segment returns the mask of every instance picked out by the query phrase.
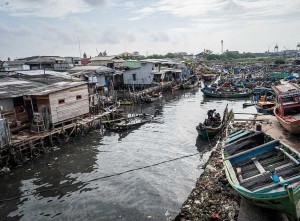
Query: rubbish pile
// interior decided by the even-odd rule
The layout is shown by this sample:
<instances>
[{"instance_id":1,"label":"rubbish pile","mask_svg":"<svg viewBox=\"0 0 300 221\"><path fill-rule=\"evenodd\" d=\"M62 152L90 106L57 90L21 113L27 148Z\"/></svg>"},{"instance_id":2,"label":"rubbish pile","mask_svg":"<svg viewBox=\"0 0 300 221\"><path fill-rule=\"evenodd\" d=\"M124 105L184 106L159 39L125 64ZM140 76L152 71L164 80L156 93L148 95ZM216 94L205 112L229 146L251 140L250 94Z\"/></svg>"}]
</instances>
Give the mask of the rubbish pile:
<instances>
[{"instance_id":1,"label":"rubbish pile","mask_svg":"<svg viewBox=\"0 0 300 221\"><path fill-rule=\"evenodd\" d=\"M186 221L190 220L195 221L215 221L219 220L226 221L232 221L237 220L239 209L239 196L234 191L229 184L226 177L221 157L221 145L218 145L215 151L213 151L204 171L201 175L197 181L196 186L192 191L187 200L183 203L180 214L175 218L175 221Z\"/></svg>"}]
</instances>

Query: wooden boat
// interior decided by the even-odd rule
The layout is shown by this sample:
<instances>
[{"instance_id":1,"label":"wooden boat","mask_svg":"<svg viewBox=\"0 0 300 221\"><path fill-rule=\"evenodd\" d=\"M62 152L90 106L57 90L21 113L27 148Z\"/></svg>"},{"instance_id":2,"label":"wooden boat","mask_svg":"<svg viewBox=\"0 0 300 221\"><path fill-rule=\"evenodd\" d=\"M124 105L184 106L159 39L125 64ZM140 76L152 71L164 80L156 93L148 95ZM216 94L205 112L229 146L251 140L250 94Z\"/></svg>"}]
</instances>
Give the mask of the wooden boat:
<instances>
[{"instance_id":1,"label":"wooden boat","mask_svg":"<svg viewBox=\"0 0 300 221\"><path fill-rule=\"evenodd\" d=\"M176 91L181 89L182 87L182 83L180 83L172 87L172 91Z\"/></svg>"},{"instance_id":2,"label":"wooden boat","mask_svg":"<svg viewBox=\"0 0 300 221\"><path fill-rule=\"evenodd\" d=\"M199 81L198 80L192 81L190 80L182 84L182 88L185 89L189 89L199 86Z\"/></svg>"},{"instance_id":3,"label":"wooden boat","mask_svg":"<svg viewBox=\"0 0 300 221\"><path fill-rule=\"evenodd\" d=\"M204 123L200 123L197 127L196 125L196 129L198 133L202 138L207 139L216 135L219 134L222 129L229 124L229 122L233 119L234 115L233 111L231 109L228 113L228 108L227 105L224 111L223 116L222 122L220 119L220 121L208 122L208 119L205 120Z\"/></svg>"},{"instance_id":4,"label":"wooden boat","mask_svg":"<svg viewBox=\"0 0 300 221\"><path fill-rule=\"evenodd\" d=\"M252 92L250 89L246 88L237 88L233 90L232 89L231 87L226 85L227 86L223 86L216 88L208 87L206 86L203 88L201 90L205 96L209 97L224 98L237 98L250 97L252 93Z\"/></svg>"},{"instance_id":5,"label":"wooden boat","mask_svg":"<svg viewBox=\"0 0 300 221\"><path fill-rule=\"evenodd\" d=\"M254 106L256 104L252 103L243 103L243 108L250 107L250 106Z\"/></svg>"},{"instance_id":6,"label":"wooden boat","mask_svg":"<svg viewBox=\"0 0 300 221\"><path fill-rule=\"evenodd\" d=\"M280 124L288 131L293 134L300 134L300 88L297 84L287 83L283 85L274 86L273 89L275 90L276 94L277 106L274 111L274 113Z\"/></svg>"},{"instance_id":7,"label":"wooden boat","mask_svg":"<svg viewBox=\"0 0 300 221\"><path fill-rule=\"evenodd\" d=\"M119 131L124 131L129 129L133 129L138 127L146 123L151 121L154 118L150 115L142 114L140 115L139 115L122 120L120 122L116 123L113 124L112 127L108 128L109 130L118 132Z\"/></svg>"},{"instance_id":8,"label":"wooden boat","mask_svg":"<svg viewBox=\"0 0 300 221\"><path fill-rule=\"evenodd\" d=\"M274 115L274 109L276 105L276 103L271 101L265 101L261 102L258 102L255 106L256 109L258 113L262 113L267 114Z\"/></svg>"},{"instance_id":9,"label":"wooden boat","mask_svg":"<svg viewBox=\"0 0 300 221\"><path fill-rule=\"evenodd\" d=\"M160 92L159 94L151 95L153 96L147 95L145 95L141 96L141 100L145 103L150 103L160 100L162 98L162 94Z\"/></svg>"},{"instance_id":10,"label":"wooden boat","mask_svg":"<svg viewBox=\"0 0 300 221\"><path fill-rule=\"evenodd\" d=\"M288 216L290 220L298 220L299 216L296 209L300 198L300 155L290 147L285 144L266 135L262 132L258 132L246 130L240 130L229 135L223 144L222 153L223 162L226 176L232 188L238 192L243 197L250 202L258 206L278 210L283 212Z\"/></svg>"},{"instance_id":11,"label":"wooden boat","mask_svg":"<svg viewBox=\"0 0 300 221\"><path fill-rule=\"evenodd\" d=\"M133 102L129 101L119 101L120 105L133 105Z\"/></svg>"}]
</instances>

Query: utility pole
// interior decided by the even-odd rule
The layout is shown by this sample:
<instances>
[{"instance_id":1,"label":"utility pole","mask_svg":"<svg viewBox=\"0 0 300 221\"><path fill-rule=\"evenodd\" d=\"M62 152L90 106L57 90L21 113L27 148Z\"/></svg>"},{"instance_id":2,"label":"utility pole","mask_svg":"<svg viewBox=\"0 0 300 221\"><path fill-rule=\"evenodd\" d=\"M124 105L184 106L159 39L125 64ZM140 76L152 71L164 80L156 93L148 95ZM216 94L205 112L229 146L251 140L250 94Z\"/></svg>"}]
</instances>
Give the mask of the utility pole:
<instances>
[{"instance_id":1,"label":"utility pole","mask_svg":"<svg viewBox=\"0 0 300 221\"><path fill-rule=\"evenodd\" d=\"M78 39L79 49L80 59L81 57L81 53L80 40L78 35Z\"/></svg>"}]
</instances>

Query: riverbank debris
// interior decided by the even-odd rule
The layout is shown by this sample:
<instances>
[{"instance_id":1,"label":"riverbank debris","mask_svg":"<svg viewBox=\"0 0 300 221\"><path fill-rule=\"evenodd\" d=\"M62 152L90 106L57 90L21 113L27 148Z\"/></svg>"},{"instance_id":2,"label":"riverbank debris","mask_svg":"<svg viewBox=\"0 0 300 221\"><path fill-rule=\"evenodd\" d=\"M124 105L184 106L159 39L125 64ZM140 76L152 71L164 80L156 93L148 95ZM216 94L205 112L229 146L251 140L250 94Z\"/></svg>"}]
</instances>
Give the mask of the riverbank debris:
<instances>
[{"instance_id":1,"label":"riverbank debris","mask_svg":"<svg viewBox=\"0 0 300 221\"><path fill-rule=\"evenodd\" d=\"M190 220L197 221L214 221L212 220L232 221L237 220L239 209L239 203L240 199L238 195L232 190L226 178L221 157L221 145L218 145L212 153L204 170L204 171L198 179L195 187L192 191L188 198L183 204L181 210L180 214L173 220L178 221L186 221Z\"/></svg>"}]
</instances>

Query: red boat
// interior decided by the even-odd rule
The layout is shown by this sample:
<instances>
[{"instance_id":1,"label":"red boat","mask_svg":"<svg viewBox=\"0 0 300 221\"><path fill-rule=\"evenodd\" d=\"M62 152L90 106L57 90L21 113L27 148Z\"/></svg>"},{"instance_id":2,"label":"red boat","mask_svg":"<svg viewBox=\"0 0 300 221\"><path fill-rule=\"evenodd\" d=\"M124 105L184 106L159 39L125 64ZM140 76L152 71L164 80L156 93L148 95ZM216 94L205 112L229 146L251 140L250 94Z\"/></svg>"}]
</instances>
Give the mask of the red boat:
<instances>
[{"instance_id":1,"label":"red boat","mask_svg":"<svg viewBox=\"0 0 300 221\"><path fill-rule=\"evenodd\" d=\"M300 88L298 85L290 83L286 83L286 84L275 86L273 88L276 93L277 105L275 109L274 108L274 113L281 125L288 131L293 134L300 134Z\"/></svg>"}]
</instances>

